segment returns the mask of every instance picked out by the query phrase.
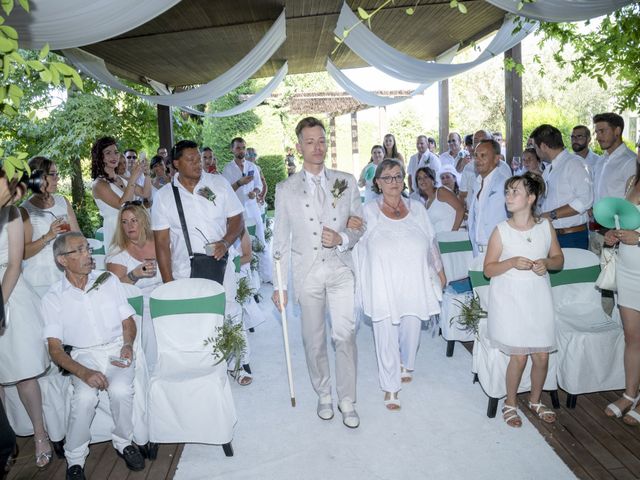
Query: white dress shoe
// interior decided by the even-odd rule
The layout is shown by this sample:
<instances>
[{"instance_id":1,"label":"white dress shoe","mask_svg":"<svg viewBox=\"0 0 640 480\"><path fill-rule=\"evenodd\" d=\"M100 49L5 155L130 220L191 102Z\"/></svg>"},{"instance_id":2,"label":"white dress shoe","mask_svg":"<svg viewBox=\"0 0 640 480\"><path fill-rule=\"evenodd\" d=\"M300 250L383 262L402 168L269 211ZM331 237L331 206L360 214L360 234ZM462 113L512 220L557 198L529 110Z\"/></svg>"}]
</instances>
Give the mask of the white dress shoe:
<instances>
[{"instance_id":1,"label":"white dress shoe","mask_svg":"<svg viewBox=\"0 0 640 480\"><path fill-rule=\"evenodd\" d=\"M343 421L344 425L350 428L356 428L360 425L360 420L358 415L354 407L352 402L348 400L345 400L340 402L338 409L342 413Z\"/></svg>"},{"instance_id":2,"label":"white dress shoe","mask_svg":"<svg viewBox=\"0 0 640 480\"><path fill-rule=\"evenodd\" d=\"M317 407L317 413L319 417L323 420L329 420L333 418L334 414L333 405L331 396L322 396L324 397L319 397Z\"/></svg>"}]
</instances>

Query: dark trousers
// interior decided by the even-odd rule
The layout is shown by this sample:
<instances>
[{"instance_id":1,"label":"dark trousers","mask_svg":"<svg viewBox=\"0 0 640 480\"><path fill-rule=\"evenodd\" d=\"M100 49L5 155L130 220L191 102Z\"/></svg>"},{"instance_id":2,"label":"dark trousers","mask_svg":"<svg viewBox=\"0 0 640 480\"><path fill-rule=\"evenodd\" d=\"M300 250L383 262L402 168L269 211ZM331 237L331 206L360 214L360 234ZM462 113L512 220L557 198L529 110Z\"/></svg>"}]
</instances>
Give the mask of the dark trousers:
<instances>
[{"instance_id":1,"label":"dark trousers","mask_svg":"<svg viewBox=\"0 0 640 480\"><path fill-rule=\"evenodd\" d=\"M586 230L561 235L557 235L558 240L561 248L578 248L587 250L589 245L588 230L584 229Z\"/></svg>"},{"instance_id":2,"label":"dark trousers","mask_svg":"<svg viewBox=\"0 0 640 480\"><path fill-rule=\"evenodd\" d=\"M13 453L15 448L16 438L15 434L9 423L4 407L0 400L0 477L4 478L2 473L9 458Z\"/></svg>"}]
</instances>

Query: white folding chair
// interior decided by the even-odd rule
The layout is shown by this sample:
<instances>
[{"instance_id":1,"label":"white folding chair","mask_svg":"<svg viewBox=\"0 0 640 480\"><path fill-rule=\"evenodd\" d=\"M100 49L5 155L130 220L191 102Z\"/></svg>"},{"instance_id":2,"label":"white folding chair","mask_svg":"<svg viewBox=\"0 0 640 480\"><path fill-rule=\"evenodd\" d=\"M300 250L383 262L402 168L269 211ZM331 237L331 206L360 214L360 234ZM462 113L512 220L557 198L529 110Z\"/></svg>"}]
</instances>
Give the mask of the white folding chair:
<instances>
[{"instance_id":1,"label":"white folding chair","mask_svg":"<svg viewBox=\"0 0 640 480\"><path fill-rule=\"evenodd\" d=\"M212 355L212 347L204 344L205 339L217 336L216 328L223 325L225 299L224 288L219 284L210 280L189 278L170 282L155 289L151 294L150 308L156 334L158 351L157 363L151 375L148 395L150 437L152 442L163 443L194 443L221 444L227 456L233 455L231 441L237 419L229 381L227 377L227 365L225 361L215 364L219 359Z\"/></svg>"},{"instance_id":2,"label":"white folding chair","mask_svg":"<svg viewBox=\"0 0 640 480\"><path fill-rule=\"evenodd\" d=\"M449 283L466 278L473 258L472 246L467 231L460 230L458 231L440 232L436 234L446 278ZM441 308L441 319L440 326L442 337L447 341L446 356L450 358L453 354L456 341L473 341L474 337L472 332L459 329L455 319L460 313L460 302L467 302L471 296L470 291L458 293L453 287L449 286L444 290Z\"/></svg>"},{"instance_id":3,"label":"white folding chair","mask_svg":"<svg viewBox=\"0 0 640 480\"><path fill-rule=\"evenodd\" d=\"M103 254L97 254L93 253L92 258L94 259L95 265L95 270L102 271L106 271L106 256Z\"/></svg>"},{"instance_id":4,"label":"white folding chair","mask_svg":"<svg viewBox=\"0 0 640 480\"><path fill-rule=\"evenodd\" d=\"M558 385L567 392L567 407L575 408L578 394L621 389L625 387L623 358L625 341L622 327L618 320L607 315L602 308L600 292L594 284L600 271L599 257L587 250L567 248L563 250L565 260L563 270L550 276L557 323L558 366Z\"/></svg>"},{"instance_id":5,"label":"white folding chair","mask_svg":"<svg viewBox=\"0 0 640 480\"><path fill-rule=\"evenodd\" d=\"M478 336L474 341L472 370L475 375L474 382L478 381L489 398L487 410L487 416L491 418L495 417L499 399L506 396L506 372L510 357L498 349L492 346L487 335L487 319L481 319L478 330ZM469 274L474 292L478 295L483 310L488 311L489 279L484 276L483 271L484 257L478 257L473 260ZM548 370L543 390L550 391L553 407L559 408L556 373L558 356L556 352L549 354ZM531 362L528 360L518 389L518 393L530 391Z\"/></svg>"},{"instance_id":6,"label":"white folding chair","mask_svg":"<svg viewBox=\"0 0 640 480\"><path fill-rule=\"evenodd\" d=\"M102 241L97 239L91 238L87 238L87 241L89 245L93 250L93 254L96 255L96 254L100 254L104 255L105 253L105 249Z\"/></svg>"}]
</instances>

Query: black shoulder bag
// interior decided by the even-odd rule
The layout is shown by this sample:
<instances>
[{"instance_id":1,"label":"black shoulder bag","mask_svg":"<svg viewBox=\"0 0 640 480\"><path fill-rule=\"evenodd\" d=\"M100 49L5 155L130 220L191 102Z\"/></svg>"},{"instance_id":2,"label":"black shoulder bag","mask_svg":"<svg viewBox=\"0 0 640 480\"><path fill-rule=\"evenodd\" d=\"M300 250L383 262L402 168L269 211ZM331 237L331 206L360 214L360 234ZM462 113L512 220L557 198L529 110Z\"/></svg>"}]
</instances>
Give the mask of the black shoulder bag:
<instances>
[{"instance_id":1,"label":"black shoulder bag","mask_svg":"<svg viewBox=\"0 0 640 480\"><path fill-rule=\"evenodd\" d=\"M172 187L186 245L190 260L191 271L190 278L202 278L216 281L222 285L223 283L228 257L228 252L218 261L212 256L200 253L193 253L189 235L185 220L183 208L178 189L172 181Z\"/></svg>"}]
</instances>

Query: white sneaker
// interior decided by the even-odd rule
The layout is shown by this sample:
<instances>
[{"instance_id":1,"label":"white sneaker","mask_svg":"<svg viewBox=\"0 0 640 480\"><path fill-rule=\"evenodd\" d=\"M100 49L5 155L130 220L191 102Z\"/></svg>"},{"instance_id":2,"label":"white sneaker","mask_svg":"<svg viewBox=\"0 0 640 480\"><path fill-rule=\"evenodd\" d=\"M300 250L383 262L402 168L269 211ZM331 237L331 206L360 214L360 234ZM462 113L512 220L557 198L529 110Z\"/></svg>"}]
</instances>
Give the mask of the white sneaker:
<instances>
[{"instance_id":1,"label":"white sneaker","mask_svg":"<svg viewBox=\"0 0 640 480\"><path fill-rule=\"evenodd\" d=\"M343 421L344 425L350 428L356 428L360 425L360 420L358 415L354 407L352 402L348 400L344 400L339 403L338 410L342 413Z\"/></svg>"},{"instance_id":2,"label":"white sneaker","mask_svg":"<svg viewBox=\"0 0 640 480\"><path fill-rule=\"evenodd\" d=\"M331 420L334 415L332 400L331 396L323 396L318 398L317 411L318 416L323 420Z\"/></svg>"}]
</instances>

